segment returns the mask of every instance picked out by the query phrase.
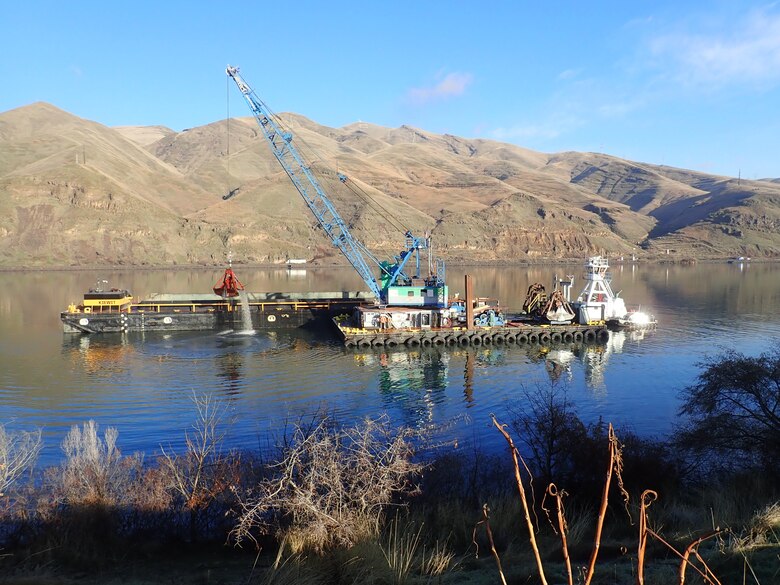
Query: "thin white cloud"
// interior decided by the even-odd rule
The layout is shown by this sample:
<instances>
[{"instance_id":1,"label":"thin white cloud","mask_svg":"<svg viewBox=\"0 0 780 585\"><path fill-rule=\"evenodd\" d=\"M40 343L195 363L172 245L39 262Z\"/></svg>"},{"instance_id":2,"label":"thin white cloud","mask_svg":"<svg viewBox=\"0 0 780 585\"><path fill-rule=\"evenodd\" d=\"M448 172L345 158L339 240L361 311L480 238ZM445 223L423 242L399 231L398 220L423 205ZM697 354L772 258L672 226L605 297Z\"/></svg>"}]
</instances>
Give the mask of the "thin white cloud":
<instances>
[{"instance_id":1,"label":"thin white cloud","mask_svg":"<svg viewBox=\"0 0 780 585\"><path fill-rule=\"evenodd\" d=\"M724 25L722 31L706 34L683 31L656 36L649 44L651 54L660 66L669 66L673 78L687 85L706 85L717 87L746 83L753 85L773 85L780 82L780 14L769 13L771 6L752 11L741 20Z\"/></svg>"},{"instance_id":2,"label":"thin white cloud","mask_svg":"<svg viewBox=\"0 0 780 585\"><path fill-rule=\"evenodd\" d=\"M420 105L447 98L454 96L462 95L473 80L473 76L469 73L452 72L448 74L435 85L430 87L418 88L413 88L408 91L408 97L411 102Z\"/></svg>"},{"instance_id":3,"label":"thin white cloud","mask_svg":"<svg viewBox=\"0 0 780 585\"><path fill-rule=\"evenodd\" d=\"M490 134L494 138L499 141L526 140L538 139L547 140L557 138L564 130L552 126L538 125L520 125L509 127L501 127L493 129Z\"/></svg>"},{"instance_id":4,"label":"thin white cloud","mask_svg":"<svg viewBox=\"0 0 780 585\"><path fill-rule=\"evenodd\" d=\"M83 77L83 71L79 66L75 65L71 65L69 69L70 69L71 74L76 77L79 78Z\"/></svg>"},{"instance_id":5,"label":"thin white cloud","mask_svg":"<svg viewBox=\"0 0 780 585\"><path fill-rule=\"evenodd\" d=\"M557 75L557 79L565 81L565 80L569 80L573 79L577 77L581 74L582 69L567 69L562 71Z\"/></svg>"},{"instance_id":6,"label":"thin white cloud","mask_svg":"<svg viewBox=\"0 0 780 585\"><path fill-rule=\"evenodd\" d=\"M558 110L553 112L540 121L526 124L522 123L511 126L494 128L490 133L493 138L502 141L525 141L542 142L555 139L572 131L584 125L585 121L576 111L570 111Z\"/></svg>"}]
</instances>

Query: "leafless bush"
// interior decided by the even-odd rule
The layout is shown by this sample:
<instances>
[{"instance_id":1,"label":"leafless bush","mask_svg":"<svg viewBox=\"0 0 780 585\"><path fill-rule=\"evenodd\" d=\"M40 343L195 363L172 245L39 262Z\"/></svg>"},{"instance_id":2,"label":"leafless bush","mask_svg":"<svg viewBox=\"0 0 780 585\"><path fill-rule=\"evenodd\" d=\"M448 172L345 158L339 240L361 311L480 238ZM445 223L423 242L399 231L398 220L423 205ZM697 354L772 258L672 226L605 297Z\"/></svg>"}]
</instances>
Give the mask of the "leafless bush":
<instances>
[{"instance_id":1,"label":"leafless bush","mask_svg":"<svg viewBox=\"0 0 780 585\"><path fill-rule=\"evenodd\" d=\"M193 395L193 402L196 408L196 419L190 431L185 433L185 451L179 455L172 448L166 449L161 447L162 455L159 462L162 471L168 475L172 491L182 499L184 508L190 513L190 537L196 539L196 529L199 513L208 508L220 494L224 493L238 482L237 458L229 457L222 453L221 449L225 434L222 425L225 412L224 406L207 395Z\"/></svg>"},{"instance_id":2,"label":"leafless bush","mask_svg":"<svg viewBox=\"0 0 780 585\"><path fill-rule=\"evenodd\" d=\"M116 444L119 432L113 427L108 427L102 439L98 434L99 426L94 420L89 420L80 428L75 424L61 444L66 457L61 468L61 497L70 504L103 505L115 505L120 504L125 494L129 492L128 486L141 467L141 455L136 455L123 458Z\"/></svg>"},{"instance_id":3,"label":"leafless bush","mask_svg":"<svg viewBox=\"0 0 780 585\"><path fill-rule=\"evenodd\" d=\"M42 447L41 429L34 432L19 431L15 432L8 432L3 424L0 424L0 497L3 497L15 481L27 470L32 468Z\"/></svg>"},{"instance_id":4,"label":"leafless bush","mask_svg":"<svg viewBox=\"0 0 780 585\"><path fill-rule=\"evenodd\" d=\"M377 419L368 419L353 427L341 430L330 428L326 419L307 431L297 427L289 444L283 453L281 461L271 467L270 477L260 482L242 505L243 510L232 533L238 543L247 538L254 540L253 532L256 528L265 533L275 526L282 541L282 549L287 543L293 551L308 549L319 552L336 545L350 546L363 538L378 535L385 510L398 495L415 491L410 479L420 471L420 466L412 461L411 433L409 429L394 430L385 417Z\"/></svg>"}]
</instances>

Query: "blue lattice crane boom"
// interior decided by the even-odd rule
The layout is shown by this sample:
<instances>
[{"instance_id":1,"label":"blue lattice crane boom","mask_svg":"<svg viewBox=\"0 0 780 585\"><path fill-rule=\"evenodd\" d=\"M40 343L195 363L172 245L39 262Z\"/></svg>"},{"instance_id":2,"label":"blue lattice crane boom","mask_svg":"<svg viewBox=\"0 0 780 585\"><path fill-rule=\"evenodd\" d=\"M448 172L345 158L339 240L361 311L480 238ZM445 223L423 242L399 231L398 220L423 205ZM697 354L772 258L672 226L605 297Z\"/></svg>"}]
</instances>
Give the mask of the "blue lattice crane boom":
<instances>
[{"instance_id":1,"label":"blue lattice crane boom","mask_svg":"<svg viewBox=\"0 0 780 585\"><path fill-rule=\"evenodd\" d=\"M331 241L343 254L358 273L375 296L383 303L388 303L389 291L400 284L408 285L413 281L402 270L412 256L417 256L417 275L419 279L419 250L429 248L429 238L416 238L410 231L406 231L406 248L392 262L379 262L353 235L312 172L309 165L294 145L292 134L284 129L277 118L242 77L238 68L228 65L226 71L240 90L273 153ZM443 281L443 265L440 265L436 276L432 275L426 282L443 290L444 294L441 306L446 306L446 288ZM378 266L382 276L378 282L365 257L367 257ZM339 180L346 183L347 177L339 173Z\"/></svg>"}]
</instances>

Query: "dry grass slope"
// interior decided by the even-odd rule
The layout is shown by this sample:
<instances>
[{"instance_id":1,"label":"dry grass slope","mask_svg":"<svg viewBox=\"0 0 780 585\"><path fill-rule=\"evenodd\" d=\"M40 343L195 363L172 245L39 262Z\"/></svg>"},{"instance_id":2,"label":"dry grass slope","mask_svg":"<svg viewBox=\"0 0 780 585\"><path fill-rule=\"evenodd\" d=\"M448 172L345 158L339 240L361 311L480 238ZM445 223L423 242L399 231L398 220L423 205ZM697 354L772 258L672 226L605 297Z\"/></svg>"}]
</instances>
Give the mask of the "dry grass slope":
<instances>
[{"instance_id":1,"label":"dry grass slope","mask_svg":"<svg viewBox=\"0 0 780 585\"><path fill-rule=\"evenodd\" d=\"M338 128L325 127L294 113L280 116L356 236L382 257L402 247L402 228L433 234L439 252L445 259L468 261L521 261L546 258L580 258L592 253L658 255L669 253L676 257L780 256L780 180L745 181L669 167L637 163L602 154L569 152L550 155L495 141L440 135L407 126L392 129L361 122ZM253 263L281 262L292 256L322 262L341 261L271 153L252 118L232 119L218 122L179 132L161 126L109 128L77 117L44 102L0 113L0 266L19 266L220 264L230 249L242 261ZM336 179L336 171L344 173L370 197L359 198ZM222 195L237 188L237 196L223 202Z\"/></svg>"}]
</instances>

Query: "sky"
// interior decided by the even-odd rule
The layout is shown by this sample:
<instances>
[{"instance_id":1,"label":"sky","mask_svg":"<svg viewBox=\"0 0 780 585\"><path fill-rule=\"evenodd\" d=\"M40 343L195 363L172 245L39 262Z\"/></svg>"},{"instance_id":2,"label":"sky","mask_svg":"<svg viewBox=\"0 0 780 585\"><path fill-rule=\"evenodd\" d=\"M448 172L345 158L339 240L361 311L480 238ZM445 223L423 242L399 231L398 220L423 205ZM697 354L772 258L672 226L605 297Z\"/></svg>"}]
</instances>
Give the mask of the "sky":
<instances>
[{"instance_id":1,"label":"sky","mask_svg":"<svg viewBox=\"0 0 780 585\"><path fill-rule=\"evenodd\" d=\"M1 0L0 5L0 113L41 100L103 125L164 125L176 131L251 113L223 71L228 64L240 67L242 76L274 112L297 112L321 124L336 127L360 121L391 127L411 125L431 132L498 140L543 152L577 151L600 152L628 159L750 179L780 177L780 2L653 0L542 2L488 0L463 2L426 0L294 2L189 1L59 2Z\"/></svg>"}]
</instances>

